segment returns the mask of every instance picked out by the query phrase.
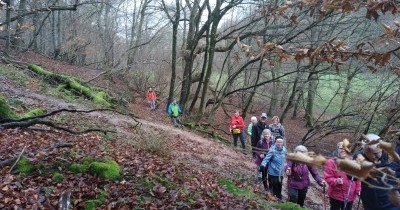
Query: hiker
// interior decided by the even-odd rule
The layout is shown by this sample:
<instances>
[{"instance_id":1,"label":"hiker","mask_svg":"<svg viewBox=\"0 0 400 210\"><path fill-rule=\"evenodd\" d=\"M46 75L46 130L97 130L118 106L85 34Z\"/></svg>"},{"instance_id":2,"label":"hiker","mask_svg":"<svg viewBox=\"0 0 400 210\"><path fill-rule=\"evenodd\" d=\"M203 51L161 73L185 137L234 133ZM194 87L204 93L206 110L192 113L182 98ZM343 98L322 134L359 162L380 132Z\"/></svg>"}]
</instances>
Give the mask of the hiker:
<instances>
[{"instance_id":1,"label":"hiker","mask_svg":"<svg viewBox=\"0 0 400 210\"><path fill-rule=\"evenodd\" d=\"M252 127L251 142L252 149L254 158L257 158L255 153L256 149L257 143L261 138L260 138L262 133L264 129L268 129L267 119L267 115L266 113L262 113L258 122Z\"/></svg>"},{"instance_id":2,"label":"hiker","mask_svg":"<svg viewBox=\"0 0 400 210\"><path fill-rule=\"evenodd\" d=\"M150 90L148 90L146 95L147 97L147 101L149 102L150 106L150 110L153 110L151 111L155 110L156 96L156 95L155 91L151 88L148 89Z\"/></svg>"},{"instance_id":3,"label":"hiker","mask_svg":"<svg viewBox=\"0 0 400 210\"><path fill-rule=\"evenodd\" d=\"M248 124L247 133L250 138L251 141L252 130L253 126L257 123L257 118L254 116L252 116L250 121L251 121L249 125Z\"/></svg>"},{"instance_id":4,"label":"hiker","mask_svg":"<svg viewBox=\"0 0 400 210\"><path fill-rule=\"evenodd\" d=\"M349 176L344 172L339 170L336 165L335 159L330 159L325 163L324 177L328 185L328 196L330 200L330 210L352 210L353 201L357 198L356 197L360 195L361 187L361 182L353 177ZM343 149L343 144L339 144L338 153L338 158L343 159L349 159L353 158Z\"/></svg>"},{"instance_id":5,"label":"hiker","mask_svg":"<svg viewBox=\"0 0 400 210\"><path fill-rule=\"evenodd\" d=\"M400 207L396 206L391 202L389 200L388 196L390 191L386 189L380 189L373 186L378 186L382 187L392 185L397 186L397 184L390 182L390 178L387 183L382 182L381 177L382 179L383 174L377 173L376 177L373 178L367 177L361 185L361 199L365 210L374 210L378 209L391 210L398 210ZM372 162L376 164L375 166L377 169L394 165L390 164L389 157L387 153L380 148L378 142L370 144L365 144L364 147L360 152L355 154L356 158L360 154L368 161ZM370 141L380 140L380 137L375 134L368 134L364 136Z\"/></svg>"},{"instance_id":6,"label":"hiker","mask_svg":"<svg viewBox=\"0 0 400 210\"><path fill-rule=\"evenodd\" d=\"M240 139L243 150L245 149L244 129L244 123L243 119L240 115L239 111L235 109L234 116L232 116L229 126L230 132L232 133L233 139L233 143L236 148L237 145L237 141L239 137Z\"/></svg>"},{"instance_id":7,"label":"hiker","mask_svg":"<svg viewBox=\"0 0 400 210\"><path fill-rule=\"evenodd\" d=\"M169 106L168 109L168 113L171 118L173 123L175 127L180 127L179 121L180 122L179 116L180 116L182 112L181 111L180 105L178 104L176 99L174 98L172 102Z\"/></svg>"},{"instance_id":8,"label":"hiker","mask_svg":"<svg viewBox=\"0 0 400 210\"><path fill-rule=\"evenodd\" d=\"M257 179L261 179L262 182L265 190L268 191L269 189L268 185L267 172L267 167L260 167L261 163L271 147L272 147L273 143L271 132L269 129L264 129L262 133L261 140L257 143L257 147L259 149L255 151L256 153L256 158L255 163L257 167Z\"/></svg>"},{"instance_id":9,"label":"hiker","mask_svg":"<svg viewBox=\"0 0 400 210\"><path fill-rule=\"evenodd\" d=\"M280 120L278 116L274 116L273 118L272 116L272 124L269 125L269 130L271 130L272 134L274 137L279 136L283 137L285 141L286 137L285 136L285 132L284 128L280 122Z\"/></svg>"},{"instance_id":10,"label":"hiker","mask_svg":"<svg viewBox=\"0 0 400 210\"><path fill-rule=\"evenodd\" d=\"M284 145L284 141L282 137L278 136L277 136L275 140L275 144L270 148L266 156L263 160L261 164L261 167L267 168L268 180L269 188L271 192L272 190L273 195L277 197L280 200L282 200L282 187L284 171L284 164L286 159L287 153L286 147ZM270 195L267 191L267 196L270 197Z\"/></svg>"},{"instance_id":11,"label":"hiker","mask_svg":"<svg viewBox=\"0 0 400 210\"><path fill-rule=\"evenodd\" d=\"M303 208L308 188L310 185L309 172L311 174L317 183L321 186L325 186L325 181L321 179L316 168L307 165L302 163L293 162L289 160L287 163L285 171L288 178L288 187L289 201L298 204ZM307 154L308 152L307 148L302 145L298 145L294 150L295 154L296 152Z\"/></svg>"},{"instance_id":12,"label":"hiker","mask_svg":"<svg viewBox=\"0 0 400 210\"><path fill-rule=\"evenodd\" d=\"M343 141L339 142L338 141L336 149L332 152L332 157L337 158L338 156L338 152L340 148L343 148Z\"/></svg>"}]
</instances>

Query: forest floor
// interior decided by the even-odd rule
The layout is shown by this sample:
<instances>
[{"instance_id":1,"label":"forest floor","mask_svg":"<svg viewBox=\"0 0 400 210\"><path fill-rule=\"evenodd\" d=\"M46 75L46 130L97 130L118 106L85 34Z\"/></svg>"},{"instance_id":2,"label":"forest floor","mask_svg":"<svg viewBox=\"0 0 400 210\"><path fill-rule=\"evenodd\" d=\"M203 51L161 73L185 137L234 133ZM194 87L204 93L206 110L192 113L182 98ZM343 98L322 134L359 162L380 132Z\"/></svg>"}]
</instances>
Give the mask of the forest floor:
<instances>
[{"instance_id":1,"label":"forest floor","mask_svg":"<svg viewBox=\"0 0 400 210\"><path fill-rule=\"evenodd\" d=\"M65 192L71 191L74 209L85 208L88 200L96 200L103 191L108 196L105 202L96 201L99 209L124 209L143 208L148 209L171 208L187 209L198 208L233 209L252 209L273 208L263 198L264 191L260 183L255 182L255 166L251 155L245 155L225 142L218 141L185 128L181 129L173 127L162 106L156 111L150 111L146 103L138 99L137 103L129 105L130 110L139 116L139 119L133 119L127 116L111 112L94 112L87 114L77 114L65 113L52 117L51 120L65 126L78 130L89 127L113 129L117 134L103 134L93 133L76 136L39 126L42 130L13 129L0 132L0 161L15 157L26 147L24 154L38 168L31 174L13 174L8 166L0 169L0 209L11 209L20 208L27 209L52 209L57 208L59 196ZM89 104L71 101L42 93L43 88L37 78L22 83L0 75L0 92L5 94L7 98L21 102L26 109L44 107L49 111L65 108L86 110L94 108ZM117 181L104 180L86 173L74 174L67 167L87 156L97 159L112 158L121 166L121 178ZM46 69L80 77L88 80L99 74L99 70L74 66L28 52L19 57L23 62L39 64ZM284 121L288 135L288 145L290 149L298 144L298 140L306 131L300 119ZM323 209L323 198L322 189L313 182L307 196L306 207L312 209ZM215 122L222 129L227 126L229 118L220 112ZM50 147L58 143L68 143L74 145L70 148L61 148L43 152L45 148ZM59 183L53 179L56 172L64 174L65 179ZM328 147L323 146L316 149L329 155L330 143ZM230 181L238 190L231 190ZM103 85L101 77L97 82ZM284 199L287 191L284 186ZM158 145L147 145L152 142Z\"/></svg>"}]
</instances>

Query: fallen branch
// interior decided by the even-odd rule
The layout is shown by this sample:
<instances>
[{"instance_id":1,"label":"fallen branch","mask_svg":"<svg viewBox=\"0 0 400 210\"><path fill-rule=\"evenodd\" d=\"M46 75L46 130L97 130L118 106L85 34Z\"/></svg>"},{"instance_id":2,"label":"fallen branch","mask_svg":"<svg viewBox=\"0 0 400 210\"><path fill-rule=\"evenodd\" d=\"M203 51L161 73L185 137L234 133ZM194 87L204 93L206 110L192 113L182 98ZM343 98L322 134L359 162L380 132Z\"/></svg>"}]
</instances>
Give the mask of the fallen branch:
<instances>
[{"instance_id":1,"label":"fallen branch","mask_svg":"<svg viewBox=\"0 0 400 210\"><path fill-rule=\"evenodd\" d=\"M1 125L0 124L0 129L5 129L24 128L28 128L31 126L40 124L42 125L46 125L50 127L54 128L58 130L66 131L67 132L75 135L79 135L91 132L101 132L105 133L109 132L111 133L115 133L117 132L112 130L96 129L88 129L80 131L75 131L68 128L57 125L52 122L38 119L32 119L34 120L30 120L23 122L17 122L5 123Z\"/></svg>"},{"instance_id":2,"label":"fallen branch","mask_svg":"<svg viewBox=\"0 0 400 210\"><path fill-rule=\"evenodd\" d=\"M70 208L71 201L70 203L71 193L72 195L71 191L66 191L68 192L64 192L60 195L59 204L59 210L69 210Z\"/></svg>"},{"instance_id":3,"label":"fallen branch","mask_svg":"<svg viewBox=\"0 0 400 210\"><path fill-rule=\"evenodd\" d=\"M4 168L3 167L12 165L17 159L17 157L12 157L14 158L11 158L7 160L1 161L0 164L0 168Z\"/></svg>"},{"instance_id":4,"label":"fallen branch","mask_svg":"<svg viewBox=\"0 0 400 210\"><path fill-rule=\"evenodd\" d=\"M25 145L21 152L18 156L15 162L12 166L9 171L9 173L12 171L15 166L19 161L27 146Z\"/></svg>"}]
</instances>

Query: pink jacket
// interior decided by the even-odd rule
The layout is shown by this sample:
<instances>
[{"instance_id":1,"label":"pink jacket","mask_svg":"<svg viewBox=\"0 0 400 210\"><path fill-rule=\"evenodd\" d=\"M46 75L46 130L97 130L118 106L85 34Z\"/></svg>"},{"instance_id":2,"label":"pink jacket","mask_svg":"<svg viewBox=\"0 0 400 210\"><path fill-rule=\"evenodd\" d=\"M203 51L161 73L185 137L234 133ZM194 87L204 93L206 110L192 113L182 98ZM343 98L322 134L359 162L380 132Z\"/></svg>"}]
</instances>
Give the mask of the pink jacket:
<instances>
[{"instance_id":1,"label":"pink jacket","mask_svg":"<svg viewBox=\"0 0 400 210\"><path fill-rule=\"evenodd\" d=\"M354 201L361 190L361 182L358 180L354 179L354 181L351 181L350 175L349 177L348 177L345 172L339 171L339 170L336 166L335 161L334 159L330 159L325 163L324 178L328 185L328 196L333 199L341 201L345 201L348 191L351 182L352 182L351 187L350 193L348 197L348 201ZM336 179L341 177L343 180L343 184L338 184Z\"/></svg>"}]
</instances>

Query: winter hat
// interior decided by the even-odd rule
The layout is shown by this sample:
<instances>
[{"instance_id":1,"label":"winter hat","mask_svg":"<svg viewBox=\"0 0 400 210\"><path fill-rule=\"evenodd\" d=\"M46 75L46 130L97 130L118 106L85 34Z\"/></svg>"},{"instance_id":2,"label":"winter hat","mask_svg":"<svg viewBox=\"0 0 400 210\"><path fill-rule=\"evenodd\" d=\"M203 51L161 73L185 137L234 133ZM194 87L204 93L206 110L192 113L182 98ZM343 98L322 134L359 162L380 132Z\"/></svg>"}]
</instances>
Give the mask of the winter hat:
<instances>
[{"instance_id":1,"label":"winter hat","mask_svg":"<svg viewBox=\"0 0 400 210\"><path fill-rule=\"evenodd\" d=\"M262 113L261 116L261 118L267 118L267 114L266 113Z\"/></svg>"}]
</instances>

